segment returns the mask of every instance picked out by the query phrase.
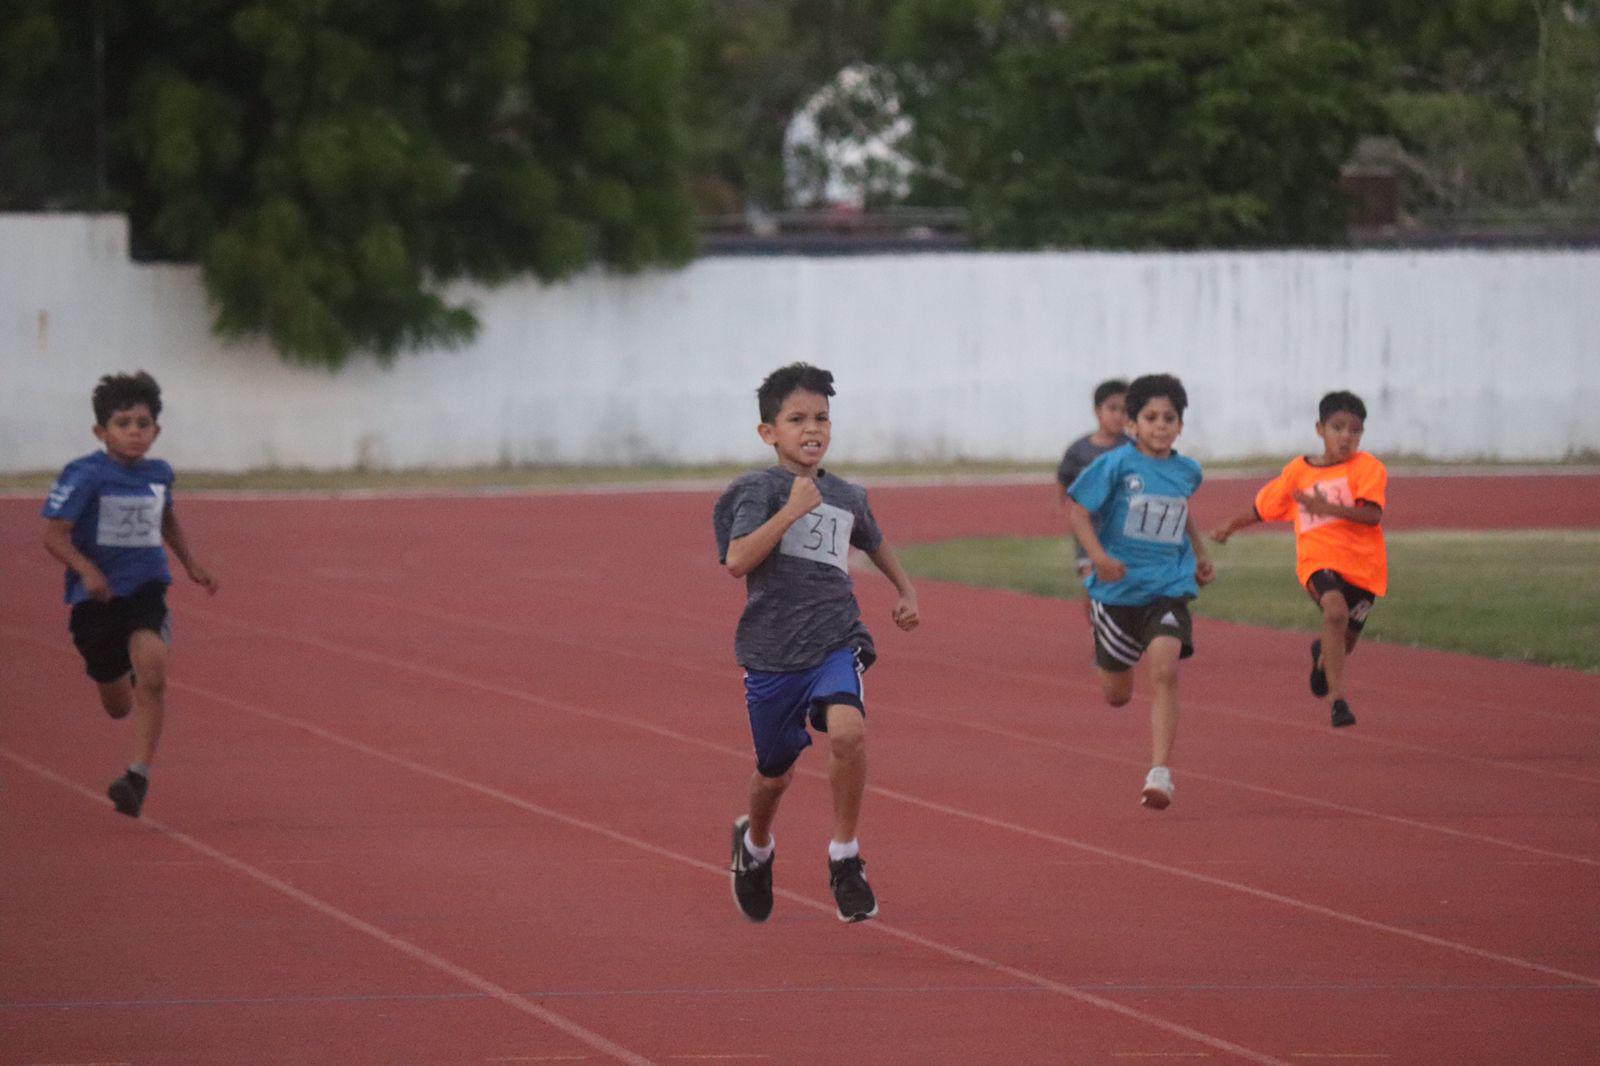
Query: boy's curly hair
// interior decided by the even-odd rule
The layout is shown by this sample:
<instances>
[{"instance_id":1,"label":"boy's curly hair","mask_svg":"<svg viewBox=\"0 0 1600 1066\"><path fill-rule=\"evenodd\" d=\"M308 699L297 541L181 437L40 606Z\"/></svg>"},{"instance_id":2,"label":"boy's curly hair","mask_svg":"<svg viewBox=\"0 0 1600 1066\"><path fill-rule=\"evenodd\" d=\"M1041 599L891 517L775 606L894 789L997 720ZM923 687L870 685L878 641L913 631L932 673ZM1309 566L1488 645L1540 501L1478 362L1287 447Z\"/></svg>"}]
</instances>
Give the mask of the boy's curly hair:
<instances>
[{"instance_id":1,"label":"boy's curly hair","mask_svg":"<svg viewBox=\"0 0 1600 1066\"><path fill-rule=\"evenodd\" d=\"M1168 373L1139 376L1129 385L1125 402L1127 416L1130 420L1136 419L1141 409L1153 398L1166 397L1171 403L1181 420L1187 405L1186 389L1178 378Z\"/></svg>"},{"instance_id":2,"label":"boy's curly hair","mask_svg":"<svg viewBox=\"0 0 1600 1066\"><path fill-rule=\"evenodd\" d=\"M795 362L771 372L757 390L760 418L763 423L772 424L787 397L794 392L800 390L812 392L830 398L835 395L832 373L828 371L803 362Z\"/></svg>"},{"instance_id":3,"label":"boy's curly hair","mask_svg":"<svg viewBox=\"0 0 1600 1066\"><path fill-rule=\"evenodd\" d=\"M132 374L109 374L101 377L92 393L92 403L97 423L102 426L106 425L114 413L142 404L147 406L153 419L158 419L162 408L160 387L152 376L142 370Z\"/></svg>"}]
</instances>

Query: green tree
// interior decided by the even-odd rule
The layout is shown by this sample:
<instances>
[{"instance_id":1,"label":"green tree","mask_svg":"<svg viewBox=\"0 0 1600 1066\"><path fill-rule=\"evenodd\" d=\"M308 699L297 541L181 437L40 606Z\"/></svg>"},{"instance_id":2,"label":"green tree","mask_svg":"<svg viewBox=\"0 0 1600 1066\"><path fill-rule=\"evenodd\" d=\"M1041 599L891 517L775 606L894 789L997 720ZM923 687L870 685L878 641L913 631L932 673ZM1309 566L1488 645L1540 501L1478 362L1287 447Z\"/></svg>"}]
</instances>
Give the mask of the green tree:
<instances>
[{"instance_id":1,"label":"green tree","mask_svg":"<svg viewBox=\"0 0 1600 1066\"><path fill-rule=\"evenodd\" d=\"M557 280L596 260L627 271L692 255L692 214L685 188L685 85L691 62L683 27L693 22L696 0L253 0L15 0L0 20L0 143L20 136L18 150L0 158L4 201L14 206L63 206L99 200L127 208L138 255L200 262L222 335L265 334L288 359L336 366L361 349L387 359L406 347L463 343L477 328L470 308L450 302L444 287L457 278L496 283L524 273ZM104 40L106 197L75 161L95 127L92 57L96 38Z\"/></svg>"},{"instance_id":2,"label":"green tree","mask_svg":"<svg viewBox=\"0 0 1600 1066\"><path fill-rule=\"evenodd\" d=\"M1600 199L1600 149L1595 140L1600 115L1600 3L1595 0L1458 0L1445 4L1416 0L1337 0L1327 8L1347 35L1362 44L1373 82L1381 87L1388 127L1396 142L1388 158L1413 180L1407 182L1409 206L1449 211L1559 203L1584 194Z\"/></svg>"},{"instance_id":3,"label":"green tree","mask_svg":"<svg viewBox=\"0 0 1600 1066\"><path fill-rule=\"evenodd\" d=\"M1342 235L1343 204L1335 188L1340 167L1370 114L1356 51L1289 0L906 0L897 9L891 40L917 131L915 152L931 180L921 198L941 196L968 206L975 236L985 243L1007 246L1185 247L1327 242Z\"/></svg>"}]
</instances>

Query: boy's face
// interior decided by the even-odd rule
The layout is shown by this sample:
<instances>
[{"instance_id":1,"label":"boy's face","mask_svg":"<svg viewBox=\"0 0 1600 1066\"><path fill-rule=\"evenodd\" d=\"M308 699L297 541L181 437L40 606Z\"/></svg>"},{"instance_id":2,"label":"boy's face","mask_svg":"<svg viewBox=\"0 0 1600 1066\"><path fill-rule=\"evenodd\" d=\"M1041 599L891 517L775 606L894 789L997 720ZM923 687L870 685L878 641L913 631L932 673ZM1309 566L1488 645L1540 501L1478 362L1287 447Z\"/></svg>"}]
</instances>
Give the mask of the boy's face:
<instances>
[{"instance_id":1,"label":"boy's face","mask_svg":"<svg viewBox=\"0 0 1600 1066\"><path fill-rule=\"evenodd\" d=\"M130 465L143 458L159 434L160 428L147 405L141 403L114 412L104 425L94 425L94 435L105 445L108 455L116 461Z\"/></svg>"},{"instance_id":2,"label":"boy's face","mask_svg":"<svg viewBox=\"0 0 1600 1066\"><path fill-rule=\"evenodd\" d=\"M1327 420L1316 423L1316 432L1323 442L1325 450L1324 459L1334 463L1347 461L1359 451L1361 439L1364 431L1364 421L1352 412L1338 411L1330 415Z\"/></svg>"},{"instance_id":3,"label":"boy's face","mask_svg":"<svg viewBox=\"0 0 1600 1066\"><path fill-rule=\"evenodd\" d=\"M812 475L821 463L830 443L831 429L828 398L818 393L797 389L785 398L772 423L760 423L758 430L763 441L775 448L780 465L797 474Z\"/></svg>"},{"instance_id":4,"label":"boy's face","mask_svg":"<svg viewBox=\"0 0 1600 1066\"><path fill-rule=\"evenodd\" d=\"M1141 450L1150 455L1160 457L1170 454L1174 443L1182 430L1182 418L1168 397L1156 396L1147 401L1134 419L1134 437Z\"/></svg>"},{"instance_id":5,"label":"boy's face","mask_svg":"<svg viewBox=\"0 0 1600 1066\"><path fill-rule=\"evenodd\" d=\"M1125 433L1127 422L1125 408L1125 394L1118 393L1111 396L1095 408L1095 412L1100 430L1108 436L1119 437Z\"/></svg>"}]
</instances>

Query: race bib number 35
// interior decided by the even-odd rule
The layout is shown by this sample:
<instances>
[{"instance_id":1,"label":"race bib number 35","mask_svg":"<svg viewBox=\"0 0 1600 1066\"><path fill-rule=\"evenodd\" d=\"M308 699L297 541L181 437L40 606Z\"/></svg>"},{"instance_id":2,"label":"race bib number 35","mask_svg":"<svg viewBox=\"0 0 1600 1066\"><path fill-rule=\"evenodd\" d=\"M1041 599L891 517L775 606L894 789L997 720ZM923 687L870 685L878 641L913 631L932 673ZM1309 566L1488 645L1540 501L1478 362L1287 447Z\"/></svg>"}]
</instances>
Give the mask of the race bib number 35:
<instances>
[{"instance_id":1,"label":"race bib number 35","mask_svg":"<svg viewBox=\"0 0 1600 1066\"><path fill-rule=\"evenodd\" d=\"M1185 534L1187 513L1187 500L1183 498L1141 493L1131 496L1123 530L1124 536L1134 539L1169 544L1179 543Z\"/></svg>"},{"instance_id":2,"label":"race bib number 35","mask_svg":"<svg viewBox=\"0 0 1600 1066\"><path fill-rule=\"evenodd\" d=\"M815 508L788 528L779 544L779 553L824 563L848 572L848 556L854 517L850 511L825 503Z\"/></svg>"},{"instance_id":3,"label":"race bib number 35","mask_svg":"<svg viewBox=\"0 0 1600 1066\"><path fill-rule=\"evenodd\" d=\"M162 509L164 500L162 496L101 496L96 543L104 547L160 547Z\"/></svg>"}]
</instances>

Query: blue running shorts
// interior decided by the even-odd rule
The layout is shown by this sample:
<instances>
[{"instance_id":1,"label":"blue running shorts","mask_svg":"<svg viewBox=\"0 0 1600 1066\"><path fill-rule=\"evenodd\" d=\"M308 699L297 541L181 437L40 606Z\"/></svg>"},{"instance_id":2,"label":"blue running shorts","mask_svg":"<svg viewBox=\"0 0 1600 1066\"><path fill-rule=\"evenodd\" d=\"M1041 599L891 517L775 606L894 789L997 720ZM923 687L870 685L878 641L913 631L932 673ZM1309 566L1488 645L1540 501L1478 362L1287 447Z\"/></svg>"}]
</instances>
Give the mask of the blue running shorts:
<instances>
[{"instance_id":1,"label":"blue running shorts","mask_svg":"<svg viewBox=\"0 0 1600 1066\"><path fill-rule=\"evenodd\" d=\"M820 665L806 670L787 672L745 671L745 686L750 723L759 774L773 779L786 773L812 741L807 724L819 732L826 732L826 707L844 703L864 712L863 666L858 650L851 645L834 650Z\"/></svg>"}]
</instances>

